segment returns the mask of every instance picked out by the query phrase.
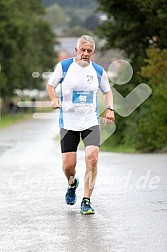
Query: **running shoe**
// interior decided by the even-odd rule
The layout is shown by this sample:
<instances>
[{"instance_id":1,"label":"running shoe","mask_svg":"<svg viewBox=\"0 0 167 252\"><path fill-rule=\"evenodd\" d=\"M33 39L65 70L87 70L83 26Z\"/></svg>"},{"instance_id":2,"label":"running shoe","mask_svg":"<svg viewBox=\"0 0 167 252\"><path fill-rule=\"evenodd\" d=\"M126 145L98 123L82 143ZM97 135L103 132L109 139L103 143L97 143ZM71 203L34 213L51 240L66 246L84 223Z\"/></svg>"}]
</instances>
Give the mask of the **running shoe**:
<instances>
[{"instance_id":1,"label":"running shoe","mask_svg":"<svg viewBox=\"0 0 167 252\"><path fill-rule=\"evenodd\" d=\"M89 199L83 199L81 203L81 208L80 213L84 215L93 214L96 212L94 210L93 207L91 207L91 203Z\"/></svg>"},{"instance_id":2,"label":"running shoe","mask_svg":"<svg viewBox=\"0 0 167 252\"><path fill-rule=\"evenodd\" d=\"M76 190L79 184L79 181L76 177L75 179L75 185L69 185L67 191L66 195L65 196L66 203L69 205L74 205L76 202L77 198L76 194Z\"/></svg>"}]
</instances>

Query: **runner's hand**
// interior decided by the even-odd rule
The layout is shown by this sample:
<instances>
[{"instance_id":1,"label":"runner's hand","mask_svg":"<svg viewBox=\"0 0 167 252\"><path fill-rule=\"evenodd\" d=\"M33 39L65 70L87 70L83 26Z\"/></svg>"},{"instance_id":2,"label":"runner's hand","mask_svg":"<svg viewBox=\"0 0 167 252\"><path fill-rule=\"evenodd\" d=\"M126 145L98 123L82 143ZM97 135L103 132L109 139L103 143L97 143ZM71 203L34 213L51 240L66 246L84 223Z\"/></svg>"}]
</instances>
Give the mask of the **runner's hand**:
<instances>
[{"instance_id":1,"label":"runner's hand","mask_svg":"<svg viewBox=\"0 0 167 252\"><path fill-rule=\"evenodd\" d=\"M103 121L103 122L105 125L109 123L113 123L115 120L114 111L112 111L108 109L107 109L104 116Z\"/></svg>"},{"instance_id":2,"label":"runner's hand","mask_svg":"<svg viewBox=\"0 0 167 252\"><path fill-rule=\"evenodd\" d=\"M59 98L58 97L54 97L56 98L53 98L50 105L52 109L56 109L61 107L61 103Z\"/></svg>"}]
</instances>

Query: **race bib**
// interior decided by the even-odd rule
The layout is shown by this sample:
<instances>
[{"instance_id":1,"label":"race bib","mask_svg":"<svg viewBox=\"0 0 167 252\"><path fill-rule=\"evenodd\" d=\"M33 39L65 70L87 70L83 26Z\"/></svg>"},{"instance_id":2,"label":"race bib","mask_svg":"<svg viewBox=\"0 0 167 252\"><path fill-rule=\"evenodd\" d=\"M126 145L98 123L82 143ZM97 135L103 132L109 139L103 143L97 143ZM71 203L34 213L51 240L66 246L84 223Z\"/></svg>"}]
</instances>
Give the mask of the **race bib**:
<instances>
[{"instance_id":1,"label":"race bib","mask_svg":"<svg viewBox=\"0 0 167 252\"><path fill-rule=\"evenodd\" d=\"M92 104L93 102L93 91L73 91L72 102L77 105Z\"/></svg>"}]
</instances>

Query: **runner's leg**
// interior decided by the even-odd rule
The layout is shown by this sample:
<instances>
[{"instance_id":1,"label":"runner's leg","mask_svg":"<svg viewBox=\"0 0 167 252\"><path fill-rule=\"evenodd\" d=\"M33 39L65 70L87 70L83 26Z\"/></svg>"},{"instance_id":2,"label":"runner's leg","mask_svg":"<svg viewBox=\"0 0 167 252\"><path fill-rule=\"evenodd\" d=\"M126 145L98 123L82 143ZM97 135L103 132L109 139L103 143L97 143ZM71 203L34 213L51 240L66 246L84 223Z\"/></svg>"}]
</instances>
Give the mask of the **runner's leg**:
<instances>
[{"instance_id":1,"label":"runner's leg","mask_svg":"<svg viewBox=\"0 0 167 252\"><path fill-rule=\"evenodd\" d=\"M63 171L67 179L69 184L73 184L76 171L76 167L77 153L76 155L78 145L80 140L80 133L77 131L63 129L60 130L61 142L62 160L63 164L62 169L63 167Z\"/></svg>"},{"instance_id":2,"label":"runner's leg","mask_svg":"<svg viewBox=\"0 0 167 252\"><path fill-rule=\"evenodd\" d=\"M81 136L85 146L85 155L86 169L85 173L84 190L84 197L89 198L91 197L93 190L97 174L98 155L99 151L100 141L100 127L97 125L85 130L81 133Z\"/></svg>"},{"instance_id":3,"label":"runner's leg","mask_svg":"<svg viewBox=\"0 0 167 252\"><path fill-rule=\"evenodd\" d=\"M86 168L85 174L84 187L84 197L89 198L91 197L94 187L96 179L97 173L98 155L99 151L99 147L95 146L87 146L85 150L85 154Z\"/></svg>"},{"instance_id":4,"label":"runner's leg","mask_svg":"<svg viewBox=\"0 0 167 252\"><path fill-rule=\"evenodd\" d=\"M62 158L63 164L62 169L63 167L63 171L67 179L69 184L73 184L74 182L75 175L76 171L76 152L69 152L65 153L62 153Z\"/></svg>"}]
</instances>

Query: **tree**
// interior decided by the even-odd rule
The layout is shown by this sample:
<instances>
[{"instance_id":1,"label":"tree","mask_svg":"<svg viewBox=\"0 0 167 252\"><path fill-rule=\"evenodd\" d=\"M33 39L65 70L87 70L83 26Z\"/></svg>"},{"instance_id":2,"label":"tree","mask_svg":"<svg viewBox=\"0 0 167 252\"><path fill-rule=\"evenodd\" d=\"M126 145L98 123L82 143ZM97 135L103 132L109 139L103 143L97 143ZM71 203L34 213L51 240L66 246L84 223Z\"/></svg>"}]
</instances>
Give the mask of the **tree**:
<instances>
[{"instance_id":1,"label":"tree","mask_svg":"<svg viewBox=\"0 0 167 252\"><path fill-rule=\"evenodd\" d=\"M117 89L121 94L125 96L137 85L143 82L148 83L151 85L153 92L152 97L148 99L126 119L118 117L116 121L119 134L116 134L116 143L120 144L124 143L129 144L133 144L137 150L144 151L164 150L166 143L166 125L167 117L164 109L166 102L166 83L167 81L165 71L167 72L166 65L166 60L163 59L166 57L167 39L167 27L166 23L167 13L167 2L164 0L136 0L138 1L129 0L125 1L121 0L96 0L100 5L99 10L108 14L108 20L102 23L97 30L97 34L106 41L104 49L113 48L118 48L124 51L129 59L134 71L133 79L125 86L116 86ZM140 73L141 66L145 66L141 71ZM151 51L147 51L148 48L152 48ZM148 58L148 62L144 60ZM120 141L119 135L122 137ZM121 128L122 124L125 126Z\"/></svg>"},{"instance_id":2,"label":"tree","mask_svg":"<svg viewBox=\"0 0 167 252\"><path fill-rule=\"evenodd\" d=\"M13 96L14 89L19 88L37 88L41 87L41 79L35 80L32 77L32 72L37 71L41 73L42 71L46 71L52 67L54 63L53 56L54 58L53 44L54 46L54 37L48 24L41 20L40 16L44 14L44 10L41 4L40 0L32 1L34 0L10 0L6 1L4 0L0 0L0 16L1 20L0 27L0 42L1 52L0 54L1 70L0 82L1 86L1 94L4 99L6 99Z\"/></svg>"},{"instance_id":3,"label":"tree","mask_svg":"<svg viewBox=\"0 0 167 252\"><path fill-rule=\"evenodd\" d=\"M134 60L134 63L138 59L146 56L145 50L149 47L150 44L154 44L160 48L167 48L167 27L166 23L167 13L167 4L166 0L139 0L135 1L131 0L123 1L125 0L95 0L100 3L99 9L100 10L108 14L108 20L101 25L98 30L98 35L99 35L107 40L106 48L116 48L123 49L127 53L128 57Z\"/></svg>"},{"instance_id":4,"label":"tree","mask_svg":"<svg viewBox=\"0 0 167 252\"><path fill-rule=\"evenodd\" d=\"M69 18L69 20L68 24L69 28L71 28L75 26L82 26L82 20L81 16L76 9L75 9L70 8L66 10L66 13Z\"/></svg>"},{"instance_id":5,"label":"tree","mask_svg":"<svg viewBox=\"0 0 167 252\"><path fill-rule=\"evenodd\" d=\"M53 5L53 4L57 4L63 7L64 8L70 8L68 7L77 8L84 8L88 6L90 7L88 8L96 8L97 5L96 4L94 0L83 0L85 1L81 0L43 0L43 4L46 6Z\"/></svg>"},{"instance_id":6,"label":"tree","mask_svg":"<svg viewBox=\"0 0 167 252\"><path fill-rule=\"evenodd\" d=\"M97 14L93 13L94 14L89 15L84 22L83 25L85 27L89 30L92 31L94 31L99 24L100 24L100 20Z\"/></svg>"},{"instance_id":7,"label":"tree","mask_svg":"<svg viewBox=\"0 0 167 252\"><path fill-rule=\"evenodd\" d=\"M88 35L92 36L92 32L83 27L79 26L73 26L73 27L65 32L65 36L72 37L79 37L84 34L88 34Z\"/></svg>"},{"instance_id":8,"label":"tree","mask_svg":"<svg viewBox=\"0 0 167 252\"><path fill-rule=\"evenodd\" d=\"M152 94L151 98L146 101L145 106L141 107L139 111L137 116L135 117L135 121L129 125L129 132L131 132L131 138L137 150L140 150L148 152L151 151L167 151L167 112L166 108L167 100L167 49L161 50L157 48L151 48L147 50L147 55L148 59L146 59L146 66L143 66L141 69L140 75L146 79L152 89Z\"/></svg>"},{"instance_id":9,"label":"tree","mask_svg":"<svg viewBox=\"0 0 167 252\"><path fill-rule=\"evenodd\" d=\"M63 9L59 6L59 5L56 4L52 5L46 8L46 15L44 16L44 20L48 21L50 24L52 28L52 29L57 28L58 28L65 25L66 23L66 16Z\"/></svg>"}]
</instances>

